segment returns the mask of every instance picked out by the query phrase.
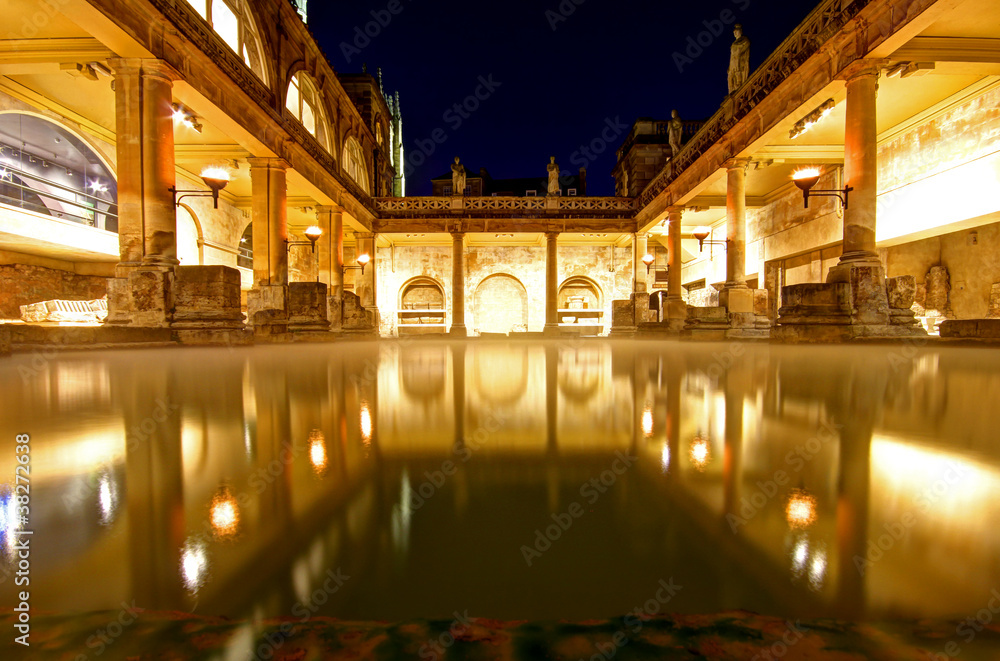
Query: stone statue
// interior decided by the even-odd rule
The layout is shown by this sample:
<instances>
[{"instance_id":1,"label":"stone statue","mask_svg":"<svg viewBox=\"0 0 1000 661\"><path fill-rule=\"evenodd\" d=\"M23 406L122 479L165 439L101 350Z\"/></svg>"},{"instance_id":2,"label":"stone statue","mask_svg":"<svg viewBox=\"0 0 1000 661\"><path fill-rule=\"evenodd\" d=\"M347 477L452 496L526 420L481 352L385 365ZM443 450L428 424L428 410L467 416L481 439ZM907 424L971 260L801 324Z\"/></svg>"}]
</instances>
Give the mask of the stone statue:
<instances>
[{"instance_id":1,"label":"stone statue","mask_svg":"<svg viewBox=\"0 0 1000 661\"><path fill-rule=\"evenodd\" d=\"M466 188L466 173L464 165L460 164L460 158L456 156L454 159L454 163L451 167L452 173L452 195L463 196Z\"/></svg>"},{"instance_id":2,"label":"stone statue","mask_svg":"<svg viewBox=\"0 0 1000 661\"><path fill-rule=\"evenodd\" d=\"M673 110L671 119L668 124L668 141L672 151L672 155L676 155L680 150L682 145L683 125L682 121L677 110Z\"/></svg>"},{"instance_id":3,"label":"stone statue","mask_svg":"<svg viewBox=\"0 0 1000 661\"><path fill-rule=\"evenodd\" d=\"M561 190L559 180L560 171L558 166L555 161L555 157L552 156L547 167L548 175L548 196L557 196L561 194Z\"/></svg>"},{"instance_id":4,"label":"stone statue","mask_svg":"<svg viewBox=\"0 0 1000 661\"><path fill-rule=\"evenodd\" d=\"M734 27L734 35L736 38L731 48L731 58L728 73L728 85L729 93L732 94L745 83L749 75L749 56L750 40L743 35L742 24L736 24Z\"/></svg>"}]
</instances>

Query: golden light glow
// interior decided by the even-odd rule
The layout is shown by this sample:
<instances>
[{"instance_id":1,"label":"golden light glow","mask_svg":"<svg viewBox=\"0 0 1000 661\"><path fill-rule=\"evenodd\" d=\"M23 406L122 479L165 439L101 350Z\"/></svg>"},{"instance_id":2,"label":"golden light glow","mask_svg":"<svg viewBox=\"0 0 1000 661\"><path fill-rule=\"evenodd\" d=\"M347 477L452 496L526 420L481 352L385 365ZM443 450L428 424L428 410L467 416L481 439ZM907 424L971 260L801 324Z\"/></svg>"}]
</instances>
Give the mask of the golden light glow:
<instances>
[{"instance_id":1,"label":"golden light glow","mask_svg":"<svg viewBox=\"0 0 1000 661\"><path fill-rule=\"evenodd\" d=\"M307 238L314 241L319 239L323 235L323 230L319 227L314 225L307 228L304 233Z\"/></svg>"},{"instance_id":2,"label":"golden light glow","mask_svg":"<svg viewBox=\"0 0 1000 661\"><path fill-rule=\"evenodd\" d=\"M711 461L711 450L707 439L698 436L691 442L690 454L690 458L696 469L703 472Z\"/></svg>"},{"instance_id":3,"label":"golden light glow","mask_svg":"<svg viewBox=\"0 0 1000 661\"><path fill-rule=\"evenodd\" d=\"M366 253L362 253L362 254L358 256L356 261L360 265L364 266L368 264L371 260L370 256Z\"/></svg>"},{"instance_id":4,"label":"golden light glow","mask_svg":"<svg viewBox=\"0 0 1000 661\"><path fill-rule=\"evenodd\" d=\"M664 444L661 451L661 471L666 474L669 470L671 459L671 454L669 446L666 444Z\"/></svg>"},{"instance_id":5,"label":"golden light glow","mask_svg":"<svg viewBox=\"0 0 1000 661\"><path fill-rule=\"evenodd\" d=\"M214 167L207 167L202 170L201 175L203 179L216 181L229 182L231 179L230 173L227 169L213 166Z\"/></svg>"},{"instance_id":6,"label":"golden light glow","mask_svg":"<svg viewBox=\"0 0 1000 661\"><path fill-rule=\"evenodd\" d=\"M647 254L643 256L642 261L647 267L651 265L655 260L655 257L651 254L647 253Z\"/></svg>"},{"instance_id":7,"label":"golden light glow","mask_svg":"<svg viewBox=\"0 0 1000 661\"><path fill-rule=\"evenodd\" d=\"M793 180L804 180L814 178L818 178L821 174L819 169L815 167L808 167L806 168L802 168L795 171L792 176Z\"/></svg>"},{"instance_id":8,"label":"golden light glow","mask_svg":"<svg viewBox=\"0 0 1000 661\"><path fill-rule=\"evenodd\" d=\"M310 461L314 471L318 475L323 474L327 468L328 460L327 452L325 444L325 437L320 430L314 429L310 434L309 438L310 448L309 446Z\"/></svg>"},{"instance_id":9,"label":"golden light glow","mask_svg":"<svg viewBox=\"0 0 1000 661\"><path fill-rule=\"evenodd\" d=\"M240 515L239 506L229 487L223 486L213 498L210 510L210 520L213 532L218 538L232 538L238 534L240 526Z\"/></svg>"},{"instance_id":10,"label":"golden light glow","mask_svg":"<svg viewBox=\"0 0 1000 661\"><path fill-rule=\"evenodd\" d=\"M647 405L642 414L641 425L643 433L647 438L652 436L653 432L653 416L651 408Z\"/></svg>"},{"instance_id":11,"label":"golden light glow","mask_svg":"<svg viewBox=\"0 0 1000 661\"><path fill-rule=\"evenodd\" d=\"M183 584L189 593L195 595L205 583L207 579L209 566L207 548L204 542L193 538L189 538L182 549L180 561L180 571Z\"/></svg>"},{"instance_id":12,"label":"golden light glow","mask_svg":"<svg viewBox=\"0 0 1000 661\"><path fill-rule=\"evenodd\" d=\"M800 529L808 527L815 522L816 516L816 498L802 489L795 489L790 496L786 508L786 519L790 527L794 529Z\"/></svg>"},{"instance_id":13,"label":"golden light glow","mask_svg":"<svg viewBox=\"0 0 1000 661\"><path fill-rule=\"evenodd\" d=\"M372 419L367 402L361 402L360 419L360 428L362 439L365 445L369 445L372 437Z\"/></svg>"}]
</instances>

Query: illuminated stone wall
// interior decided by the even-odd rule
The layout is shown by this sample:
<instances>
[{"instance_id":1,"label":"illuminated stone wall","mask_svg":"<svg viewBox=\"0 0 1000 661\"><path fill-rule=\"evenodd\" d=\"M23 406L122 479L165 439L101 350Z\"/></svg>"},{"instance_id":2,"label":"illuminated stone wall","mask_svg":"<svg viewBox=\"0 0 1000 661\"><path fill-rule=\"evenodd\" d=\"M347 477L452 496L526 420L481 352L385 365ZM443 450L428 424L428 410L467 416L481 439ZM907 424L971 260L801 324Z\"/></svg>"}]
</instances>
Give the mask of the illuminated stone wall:
<instances>
[{"instance_id":1,"label":"illuminated stone wall","mask_svg":"<svg viewBox=\"0 0 1000 661\"><path fill-rule=\"evenodd\" d=\"M505 247L478 246L466 248L466 324L471 334L478 329L490 332L501 332L503 327L523 324L521 295L514 283L514 279L523 286L527 301L527 331L542 332L545 320L545 248L540 246L523 246ZM394 335L400 293L405 284L416 277L425 276L434 279L444 290L447 310L446 323L451 326L452 288L451 246L398 246L394 249L378 248L377 282L379 308L382 321L381 331L383 335ZM572 277L581 276L592 280L602 292L605 326L610 324L612 300L628 299L631 293L632 268L630 247L614 247L614 270L609 270L612 266L612 248L605 246L561 246L559 250L559 285ZM477 300L477 292L482 284L490 294ZM487 281L492 275L509 277ZM482 302L486 300L494 300L488 309Z\"/></svg>"},{"instance_id":2,"label":"illuminated stone wall","mask_svg":"<svg viewBox=\"0 0 1000 661\"><path fill-rule=\"evenodd\" d=\"M78 274L39 266L20 264L0 265L0 319L20 319L20 305L57 299L82 301L104 298L107 293L107 279L103 277Z\"/></svg>"}]
</instances>

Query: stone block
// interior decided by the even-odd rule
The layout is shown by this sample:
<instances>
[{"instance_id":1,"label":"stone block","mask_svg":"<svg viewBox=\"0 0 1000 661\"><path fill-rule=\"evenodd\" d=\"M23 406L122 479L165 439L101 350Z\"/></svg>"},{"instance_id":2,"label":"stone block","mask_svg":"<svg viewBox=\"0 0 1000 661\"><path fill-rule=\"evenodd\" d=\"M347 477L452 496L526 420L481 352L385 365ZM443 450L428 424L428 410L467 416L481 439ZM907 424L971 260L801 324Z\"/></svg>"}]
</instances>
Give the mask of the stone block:
<instances>
[{"instance_id":1,"label":"stone block","mask_svg":"<svg viewBox=\"0 0 1000 661\"><path fill-rule=\"evenodd\" d=\"M175 308L174 301L174 285L175 275L172 269L140 269L129 274L128 283L131 294L133 308L132 312L131 325L141 327L167 327L171 325Z\"/></svg>"},{"instance_id":2,"label":"stone block","mask_svg":"<svg viewBox=\"0 0 1000 661\"><path fill-rule=\"evenodd\" d=\"M343 307L342 328L344 332L371 334L376 334L378 329L377 320L373 312L363 306L359 297L352 292L344 292L343 301Z\"/></svg>"},{"instance_id":3,"label":"stone block","mask_svg":"<svg viewBox=\"0 0 1000 661\"><path fill-rule=\"evenodd\" d=\"M336 332L342 330L343 325L342 322L343 316L342 295L332 295L327 298L328 318L331 331Z\"/></svg>"},{"instance_id":4,"label":"stone block","mask_svg":"<svg viewBox=\"0 0 1000 661\"><path fill-rule=\"evenodd\" d=\"M753 292L753 311L755 315L766 317L769 315L769 297L767 289L754 289Z\"/></svg>"},{"instance_id":5,"label":"stone block","mask_svg":"<svg viewBox=\"0 0 1000 661\"><path fill-rule=\"evenodd\" d=\"M807 306L812 307L825 307L840 311L851 311L851 289L844 283L806 283L795 285L787 286L782 289L782 300L785 307Z\"/></svg>"},{"instance_id":6,"label":"stone block","mask_svg":"<svg viewBox=\"0 0 1000 661\"><path fill-rule=\"evenodd\" d=\"M979 319L977 320L946 320L939 325L940 337L951 339L977 339L1000 340L1000 319Z\"/></svg>"},{"instance_id":7,"label":"stone block","mask_svg":"<svg viewBox=\"0 0 1000 661\"><path fill-rule=\"evenodd\" d=\"M289 284L288 293L289 329L293 331L320 330L324 331L329 330L327 285L323 283L309 282L298 282Z\"/></svg>"},{"instance_id":8,"label":"stone block","mask_svg":"<svg viewBox=\"0 0 1000 661\"><path fill-rule=\"evenodd\" d=\"M852 266L849 271L852 298L854 323L866 325L889 325L889 311L883 267L866 265Z\"/></svg>"},{"instance_id":9,"label":"stone block","mask_svg":"<svg viewBox=\"0 0 1000 661\"><path fill-rule=\"evenodd\" d=\"M886 288L889 308L892 310L910 310L914 304L916 293L916 286L915 277L911 275L886 278Z\"/></svg>"},{"instance_id":10,"label":"stone block","mask_svg":"<svg viewBox=\"0 0 1000 661\"><path fill-rule=\"evenodd\" d=\"M6 356L11 354L12 335L10 326L6 324L0 324L0 356Z\"/></svg>"},{"instance_id":11,"label":"stone block","mask_svg":"<svg viewBox=\"0 0 1000 661\"><path fill-rule=\"evenodd\" d=\"M1000 283L995 283L992 285L987 318L990 319L995 319L1000 318Z\"/></svg>"},{"instance_id":12,"label":"stone block","mask_svg":"<svg viewBox=\"0 0 1000 661\"><path fill-rule=\"evenodd\" d=\"M129 286L128 278L110 278L107 282L108 310L107 324L127 324L131 321L133 310L131 290Z\"/></svg>"},{"instance_id":13,"label":"stone block","mask_svg":"<svg viewBox=\"0 0 1000 661\"><path fill-rule=\"evenodd\" d=\"M243 317L241 309L241 280L239 271L233 268L222 266L179 266L176 270L174 290L175 309L173 327L186 329L199 328L239 328L243 326Z\"/></svg>"},{"instance_id":14,"label":"stone block","mask_svg":"<svg viewBox=\"0 0 1000 661\"><path fill-rule=\"evenodd\" d=\"M746 288L732 288L730 289L723 289L719 294L719 300L720 306L725 307L730 314L747 313L753 314L754 310L754 297L753 290Z\"/></svg>"},{"instance_id":15,"label":"stone block","mask_svg":"<svg viewBox=\"0 0 1000 661\"><path fill-rule=\"evenodd\" d=\"M256 324L257 313L265 310L278 311L287 316L287 286L279 285L264 285L255 288L248 292L247 297L248 323ZM273 319L277 317L273 314L266 318Z\"/></svg>"},{"instance_id":16,"label":"stone block","mask_svg":"<svg viewBox=\"0 0 1000 661\"><path fill-rule=\"evenodd\" d=\"M612 302L612 327L633 327L636 325L635 318L635 309L630 300L616 300Z\"/></svg>"}]
</instances>

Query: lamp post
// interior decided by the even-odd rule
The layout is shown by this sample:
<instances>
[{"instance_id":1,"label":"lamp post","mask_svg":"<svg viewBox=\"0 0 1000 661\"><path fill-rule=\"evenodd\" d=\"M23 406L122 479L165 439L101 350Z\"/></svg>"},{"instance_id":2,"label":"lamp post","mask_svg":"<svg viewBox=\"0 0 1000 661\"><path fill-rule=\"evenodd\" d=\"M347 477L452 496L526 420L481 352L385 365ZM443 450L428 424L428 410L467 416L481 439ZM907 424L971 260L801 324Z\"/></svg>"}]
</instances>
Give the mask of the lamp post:
<instances>
[{"instance_id":1,"label":"lamp post","mask_svg":"<svg viewBox=\"0 0 1000 661\"><path fill-rule=\"evenodd\" d=\"M309 226L304 233L307 239L306 241L293 241L285 240L286 250L286 254L292 246L301 245L310 245L314 254L316 243L323 233L322 229L317 226Z\"/></svg>"},{"instance_id":2,"label":"lamp post","mask_svg":"<svg viewBox=\"0 0 1000 661\"><path fill-rule=\"evenodd\" d=\"M352 265L344 265L343 270L346 274L347 269L360 269L361 273L364 274L364 270L366 266L370 263L370 257L367 253L363 253L357 257L358 266Z\"/></svg>"},{"instance_id":3,"label":"lamp post","mask_svg":"<svg viewBox=\"0 0 1000 661\"><path fill-rule=\"evenodd\" d=\"M223 168L213 167L202 169L201 175L202 181L211 191L193 190L179 190L175 187L170 187L168 190L173 194L175 206L180 206L181 200L187 197L212 197L214 208L218 210L219 193L227 186L230 181L230 175L228 171Z\"/></svg>"},{"instance_id":4,"label":"lamp post","mask_svg":"<svg viewBox=\"0 0 1000 661\"><path fill-rule=\"evenodd\" d=\"M649 272L651 267L656 259L652 254L648 253L642 257L642 262L646 265L647 271L647 275Z\"/></svg>"},{"instance_id":5,"label":"lamp post","mask_svg":"<svg viewBox=\"0 0 1000 661\"><path fill-rule=\"evenodd\" d=\"M702 226L695 229L692 236L699 241L699 252L703 252L704 245L720 245L724 246L728 245L728 241L708 240L708 238L711 234L711 228Z\"/></svg>"}]
</instances>

